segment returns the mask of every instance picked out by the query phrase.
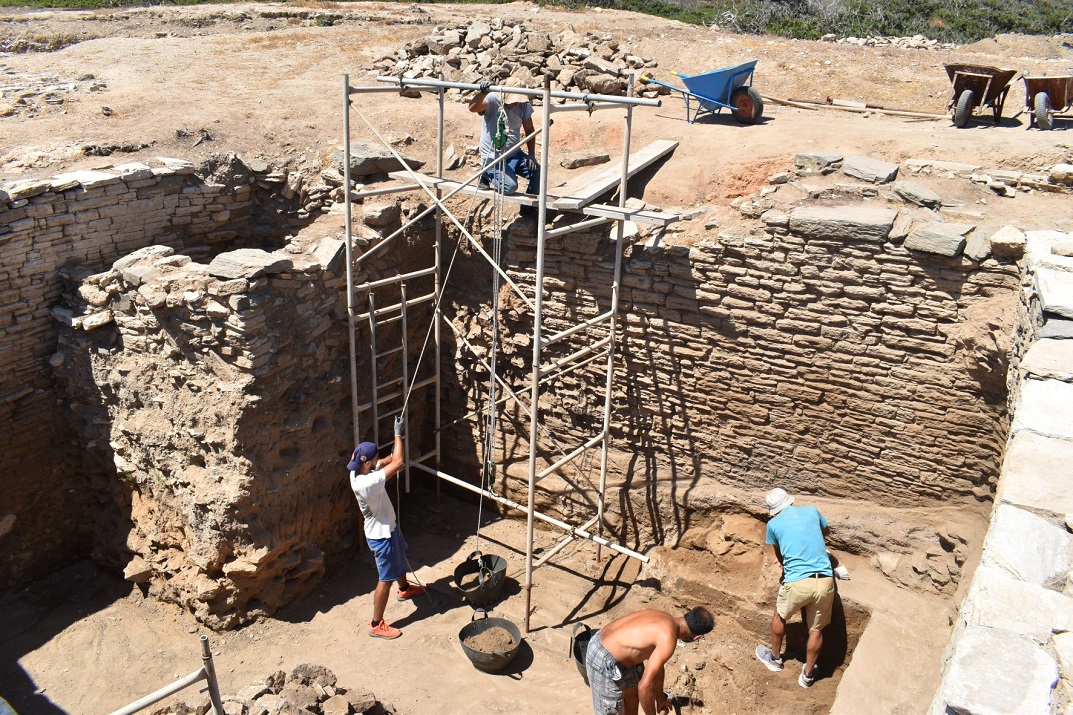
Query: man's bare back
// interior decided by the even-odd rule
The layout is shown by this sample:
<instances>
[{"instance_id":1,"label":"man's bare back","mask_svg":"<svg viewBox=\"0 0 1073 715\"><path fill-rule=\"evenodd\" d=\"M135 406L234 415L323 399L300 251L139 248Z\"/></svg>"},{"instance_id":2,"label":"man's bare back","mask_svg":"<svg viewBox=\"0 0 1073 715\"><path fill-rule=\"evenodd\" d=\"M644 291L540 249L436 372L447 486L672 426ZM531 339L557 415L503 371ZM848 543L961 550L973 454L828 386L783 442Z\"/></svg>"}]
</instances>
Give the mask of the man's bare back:
<instances>
[{"instance_id":1,"label":"man's bare back","mask_svg":"<svg viewBox=\"0 0 1073 715\"><path fill-rule=\"evenodd\" d=\"M650 609L636 612L623 617L603 627L600 632L601 641L606 649L621 664L628 667L637 665L647 660L658 646L663 645L673 651L678 638L678 619L663 611Z\"/></svg>"}]
</instances>

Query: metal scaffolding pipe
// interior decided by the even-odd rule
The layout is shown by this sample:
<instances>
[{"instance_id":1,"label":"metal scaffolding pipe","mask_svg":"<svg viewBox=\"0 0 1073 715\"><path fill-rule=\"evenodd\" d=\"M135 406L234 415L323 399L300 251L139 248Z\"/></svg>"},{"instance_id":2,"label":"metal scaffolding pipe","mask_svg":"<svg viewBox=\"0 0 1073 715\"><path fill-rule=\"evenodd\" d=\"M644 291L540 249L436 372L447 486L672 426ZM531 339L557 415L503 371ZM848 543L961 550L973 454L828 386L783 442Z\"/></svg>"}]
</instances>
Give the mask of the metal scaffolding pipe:
<instances>
[{"instance_id":1,"label":"metal scaffolding pipe","mask_svg":"<svg viewBox=\"0 0 1073 715\"><path fill-rule=\"evenodd\" d=\"M404 306L411 307L425 302L434 301L436 297L435 293L428 294L409 299ZM403 304L396 304L384 307L377 309L377 317L400 309ZM368 313L364 313L357 316L357 320L364 320L368 318Z\"/></svg>"},{"instance_id":2,"label":"metal scaffolding pipe","mask_svg":"<svg viewBox=\"0 0 1073 715\"><path fill-rule=\"evenodd\" d=\"M350 107L349 92L349 76L344 73L344 104L343 121L344 143L344 179L346 199L345 204L345 249L349 354L349 365L353 431L352 440L356 445L360 436L357 383L355 307L354 303L355 295L353 270L354 266L353 251L352 207L349 195L351 179L350 129L349 118Z\"/></svg>"},{"instance_id":3,"label":"metal scaffolding pipe","mask_svg":"<svg viewBox=\"0 0 1073 715\"><path fill-rule=\"evenodd\" d=\"M587 328L607 320L613 314L609 311L571 327L546 339L544 345L546 347L555 343L562 339L567 337Z\"/></svg>"},{"instance_id":4,"label":"metal scaffolding pipe","mask_svg":"<svg viewBox=\"0 0 1073 715\"><path fill-rule=\"evenodd\" d=\"M581 221L577 223L550 230L545 233L548 238L553 238L600 225L613 220L607 217L599 217Z\"/></svg>"},{"instance_id":5,"label":"metal scaffolding pipe","mask_svg":"<svg viewBox=\"0 0 1073 715\"><path fill-rule=\"evenodd\" d=\"M403 395L403 391L399 390L378 397L378 403L381 404L388 402ZM415 390L423 388L435 382L435 377L429 377L414 384L410 389L411 392ZM359 410L364 411L369 409L373 406L370 400L359 405ZM387 387L399 383L399 378L385 383L381 383L380 387Z\"/></svg>"},{"instance_id":6,"label":"metal scaffolding pipe","mask_svg":"<svg viewBox=\"0 0 1073 715\"><path fill-rule=\"evenodd\" d=\"M576 104L564 105L554 105L551 110L554 113L562 112L581 111L589 112L607 109L621 109L622 105L619 103L601 102L599 103Z\"/></svg>"},{"instance_id":7,"label":"metal scaffolding pipe","mask_svg":"<svg viewBox=\"0 0 1073 715\"><path fill-rule=\"evenodd\" d=\"M559 469L575 459L586 450L603 439L604 435L601 433L587 442L537 474L538 480Z\"/></svg>"},{"instance_id":8,"label":"metal scaffolding pipe","mask_svg":"<svg viewBox=\"0 0 1073 715\"><path fill-rule=\"evenodd\" d=\"M435 350L435 399L434 448L437 470L441 465L441 417L442 397L441 374L442 365L441 344L441 329L439 315L442 287L440 281L442 267L441 262L442 238L442 192L438 186L436 192L437 200L436 209L434 255L435 276L434 281L434 291L436 298L434 305L435 311L432 317L433 323ZM444 139L445 92L443 88L438 88L439 129L437 159L437 177L443 177ZM440 481L436 480L436 495L438 500L440 496ZM441 72L440 79L444 78Z\"/></svg>"},{"instance_id":9,"label":"metal scaffolding pipe","mask_svg":"<svg viewBox=\"0 0 1073 715\"><path fill-rule=\"evenodd\" d=\"M576 537L572 534L568 534L560 540L560 542L543 554L534 564L534 568L538 568L546 563L566 546L574 541ZM593 517L578 528L585 530L592 526L597 521L597 517Z\"/></svg>"},{"instance_id":10,"label":"metal scaffolding pipe","mask_svg":"<svg viewBox=\"0 0 1073 715\"><path fill-rule=\"evenodd\" d=\"M432 274L435 272L435 267L422 269L408 273L389 277L361 284L354 288L358 291L365 291L392 284Z\"/></svg>"},{"instance_id":11,"label":"metal scaffolding pipe","mask_svg":"<svg viewBox=\"0 0 1073 715\"><path fill-rule=\"evenodd\" d=\"M547 367L540 369L540 375L543 376L557 369L573 360L589 354L609 344L611 338L607 337L558 360Z\"/></svg>"},{"instance_id":12,"label":"metal scaffolding pipe","mask_svg":"<svg viewBox=\"0 0 1073 715\"><path fill-rule=\"evenodd\" d=\"M350 197L353 200L363 199L382 195L412 191L420 188L420 184L407 184L407 185L387 187L378 189L374 189L366 191L356 192Z\"/></svg>"},{"instance_id":13,"label":"metal scaffolding pipe","mask_svg":"<svg viewBox=\"0 0 1073 715\"><path fill-rule=\"evenodd\" d=\"M617 552L639 560L645 563L649 563L649 558L645 555L614 543L580 528L539 512L533 510L534 517L568 532L578 537L588 539ZM412 466L435 476L440 479L451 483L516 510L529 513L529 509L525 506L507 498L500 496L464 481L446 473L417 462L412 462Z\"/></svg>"},{"instance_id":14,"label":"metal scaffolding pipe","mask_svg":"<svg viewBox=\"0 0 1073 715\"><path fill-rule=\"evenodd\" d=\"M501 91L541 98L545 99L545 114L550 108L550 98L577 100L585 103L608 102L620 105L662 107L661 100L625 96L579 93L560 91L551 91L550 86L546 80L544 90L494 85L490 87L490 91ZM481 88L480 84L443 81L424 78L404 79L388 76L377 76L376 81L396 84L410 88L432 87L452 88L468 91L477 91Z\"/></svg>"}]
</instances>

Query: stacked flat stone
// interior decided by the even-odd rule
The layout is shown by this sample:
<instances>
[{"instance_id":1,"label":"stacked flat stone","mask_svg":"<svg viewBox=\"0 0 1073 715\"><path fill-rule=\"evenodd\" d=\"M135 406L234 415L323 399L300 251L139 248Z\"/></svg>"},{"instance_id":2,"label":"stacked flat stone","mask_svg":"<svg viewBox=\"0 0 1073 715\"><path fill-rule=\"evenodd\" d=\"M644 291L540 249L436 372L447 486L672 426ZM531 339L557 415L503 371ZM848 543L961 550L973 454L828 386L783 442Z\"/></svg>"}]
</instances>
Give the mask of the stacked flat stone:
<instances>
[{"instance_id":1,"label":"stacked flat stone","mask_svg":"<svg viewBox=\"0 0 1073 715\"><path fill-rule=\"evenodd\" d=\"M476 84L486 80L499 84L509 79L519 80L531 88L543 88L543 76L550 75L552 90L622 96L628 89L628 76L645 68L657 66L654 59L635 55L621 42L610 35L595 32L579 33L569 29L554 35L531 30L523 23L495 18L447 28L437 28L433 35L406 44L393 56L384 57L374 64L374 68L403 79L425 78L438 79L441 72L446 81ZM472 94L451 90L462 101ZM654 95L658 90L642 86L644 93Z\"/></svg>"}]
</instances>

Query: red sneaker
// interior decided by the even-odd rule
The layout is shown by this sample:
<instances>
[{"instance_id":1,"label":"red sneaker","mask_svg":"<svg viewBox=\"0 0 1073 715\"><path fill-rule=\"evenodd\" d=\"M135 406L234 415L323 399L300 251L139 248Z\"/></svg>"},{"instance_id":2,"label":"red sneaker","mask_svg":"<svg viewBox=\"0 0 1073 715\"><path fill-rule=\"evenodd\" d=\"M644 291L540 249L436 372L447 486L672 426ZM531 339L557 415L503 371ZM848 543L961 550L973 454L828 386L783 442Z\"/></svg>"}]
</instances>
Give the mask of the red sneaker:
<instances>
[{"instance_id":1,"label":"red sneaker","mask_svg":"<svg viewBox=\"0 0 1073 715\"><path fill-rule=\"evenodd\" d=\"M368 631L370 636L378 638L389 639L394 639L402 636L402 631L389 625L382 619L376 626L370 626Z\"/></svg>"},{"instance_id":2,"label":"red sneaker","mask_svg":"<svg viewBox=\"0 0 1073 715\"><path fill-rule=\"evenodd\" d=\"M397 601L402 601L409 600L424 593L426 588L418 585L410 584L406 590L398 590L396 597Z\"/></svg>"}]
</instances>

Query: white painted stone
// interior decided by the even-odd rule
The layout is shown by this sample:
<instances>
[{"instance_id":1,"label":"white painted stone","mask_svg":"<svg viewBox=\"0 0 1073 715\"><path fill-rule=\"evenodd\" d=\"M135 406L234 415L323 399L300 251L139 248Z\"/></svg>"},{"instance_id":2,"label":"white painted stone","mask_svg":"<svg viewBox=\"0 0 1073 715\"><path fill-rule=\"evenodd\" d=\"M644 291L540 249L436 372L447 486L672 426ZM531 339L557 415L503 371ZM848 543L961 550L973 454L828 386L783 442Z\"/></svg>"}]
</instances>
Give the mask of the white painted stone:
<instances>
[{"instance_id":1,"label":"white painted stone","mask_svg":"<svg viewBox=\"0 0 1073 715\"><path fill-rule=\"evenodd\" d=\"M981 566L992 566L1030 584L1061 589L1071 564L1070 551L1073 541L1066 530L1027 510L1008 504L999 504L994 511L981 558Z\"/></svg>"},{"instance_id":2,"label":"white painted stone","mask_svg":"<svg viewBox=\"0 0 1073 715\"><path fill-rule=\"evenodd\" d=\"M1042 308L1045 313L1060 316L1066 318L1073 318L1073 272L1069 272L1050 268L1037 268L1035 277L1037 290Z\"/></svg>"},{"instance_id":3,"label":"white painted stone","mask_svg":"<svg viewBox=\"0 0 1073 715\"><path fill-rule=\"evenodd\" d=\"M1027 254L1033 266L1037 268L1046 268L1069 272L1073 272L1073 257L1064 254L1062 248L1073 238L1073 234L1066 232L1050 230L1035 230L1026 232Z\"/></svg>"},{"instance_id":4,"label":"white painted stone","mask_svg":"<svg viewBox=\"0 0 1073 715\"><path fill-rule=\"evenodd\" d=\"M897 212L889 209L856 205L850 206L806 206L797 208L792 211L789 225L792 232L805 238L855 240L882 242L886 239L892 229Z\"/></svg>"},{"instance_id":5,"label":"white painted stone","mask_svg":"<svg viewBox=\"0 0 1073 715\"><path fill-rule=\"evenodd\" d=\"M1043 587L1021 581L990 565L981 564L975 574L969 591L962 605L961 618L968 626L983 626L1028 637L1041 644L1045 644L1050 638L1052 631L1068 630L1073 624L1073 599L1066 595Z\"/></svg>"},{"instance_id":6,"label":"white painted stone","mask_svg":"<svg viewBox=\"0 0 1073 715\"><path fill-rule=\"evenodd\" d=\"M966 630L958 641L937 697L940 705L949 708L945 711L965 715L1006 715L1050 712L1050 693L1059 676L1056 661L1030 639L984 627L974 627Z\"/></svg>"},{"instance_id":7,"label":"white painted stone","mask_svg":"<svg viewBox=\"0 0 1073 715\"><path fill-rule=\"evenodd\" d=\"M1014 435L1008 443L995 502L1009 504L1058 514L1073 513L1073 481L1068 478L1073 460L1073 441L1043 436L1027 430L1022 430Z\"/></svg>"},{"instance_id":8,"label":"white painted stone","mask_svg":"<svg viewBox=\"0 0 1073 715\"><path fill-rule=\"evenodd\" d=\"M1020 367L1027 374L1038 379L1054 379L1068 382L1073 380L1073 341L1060 339L1037 339L1029 349L1022 360Z\"/></svg>"},{"instance_id":9,"label":"white painted stone","mask_svg":"<svg viewBox=\"0 0 1073 715\"><path fill-rule=\"evenodd\" d=\"M1029 430L1041 435L1073 440L1073 384L1052 380L1040 380L1028 379L1023 382L1011 426L1011 435L1023 430Z\"/></svg>"}]
</instances>

